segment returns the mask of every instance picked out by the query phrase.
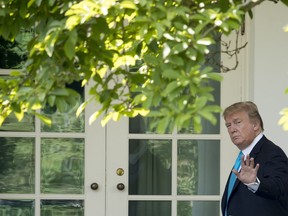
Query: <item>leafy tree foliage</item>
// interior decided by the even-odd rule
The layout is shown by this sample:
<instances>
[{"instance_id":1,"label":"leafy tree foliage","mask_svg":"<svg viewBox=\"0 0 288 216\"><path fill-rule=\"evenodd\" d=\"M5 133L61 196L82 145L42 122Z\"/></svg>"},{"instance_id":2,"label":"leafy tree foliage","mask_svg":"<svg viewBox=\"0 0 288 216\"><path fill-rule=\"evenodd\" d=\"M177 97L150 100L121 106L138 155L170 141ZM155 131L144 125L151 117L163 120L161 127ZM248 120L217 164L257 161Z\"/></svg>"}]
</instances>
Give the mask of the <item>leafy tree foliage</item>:
<instances>
[{"instance_id":1,"label":"leafy tree foliage","mask_svg":"<svg viewBox=\"0 0 288 216\"><path fill-rule=\"evenodd\" d=\"M77 116L81 113L90 102L96 102L101 105L90 118L91 123L102 114L104 124L112 119L117 120L122 116L134 117L138 115L149 116L155 120L154 126L160 132L176 127L183 128L193 119L195 130L201 131L201 118L207 119L213 123L217 122L214 114L220 111L220 107L213 104L213 88L209 86L209 81L221 81L221 75L205 64L205 57L209 52L210 47L215 43L214 36L218 33L227 35L241 26L244 16L248 11L252 16L251 9L265 0L256 1L228 0L215 1L205 0L200 1L180 0L30 0L0 0L0 35L6 40L14 41L24 29L33 29L34 35L27 45L28 57L22 69L11 73L12 78L8 79L0 78L0 124L13 112L20 121L26 113L33 113L49 124L49 119L39 112L45 106L57 107L59 111L64 112L77 103L79 95L67 86L75 81L81 81L83 86L87 85L91 86L90 95L78 109ZM287 5L288 0L281 0Z\"/></svg>"}]
</instances>

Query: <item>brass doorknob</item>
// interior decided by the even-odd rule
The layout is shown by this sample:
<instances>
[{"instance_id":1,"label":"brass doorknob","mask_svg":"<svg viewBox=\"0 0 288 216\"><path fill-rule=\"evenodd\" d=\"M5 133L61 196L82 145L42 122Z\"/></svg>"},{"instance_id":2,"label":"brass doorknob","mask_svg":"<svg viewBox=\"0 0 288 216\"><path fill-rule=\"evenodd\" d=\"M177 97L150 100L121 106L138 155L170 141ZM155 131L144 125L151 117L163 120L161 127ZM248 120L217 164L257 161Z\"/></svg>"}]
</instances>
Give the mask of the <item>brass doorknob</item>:
<instances>
[{"instance_id":1,"label":"brass doorknob","mask_svg":"<svg viewBox=\"0 0 288 216\"><path fill-rule=\"evenodd\" d=\"M125 189L125 185L122 183L118 183L117 185L117 189L121 191Z\"/></svg>"},{"instance_id":2,"label":"brass doorknob","mask_svg":"<svg viewBox=\"0 0 288 216\"><path fill-rule=\"evenodd\" d=\"M99 186L97 183L92 183L90 186L90 187L92 190L96 190L100 187Z\"/></svg>"}]
</instances>

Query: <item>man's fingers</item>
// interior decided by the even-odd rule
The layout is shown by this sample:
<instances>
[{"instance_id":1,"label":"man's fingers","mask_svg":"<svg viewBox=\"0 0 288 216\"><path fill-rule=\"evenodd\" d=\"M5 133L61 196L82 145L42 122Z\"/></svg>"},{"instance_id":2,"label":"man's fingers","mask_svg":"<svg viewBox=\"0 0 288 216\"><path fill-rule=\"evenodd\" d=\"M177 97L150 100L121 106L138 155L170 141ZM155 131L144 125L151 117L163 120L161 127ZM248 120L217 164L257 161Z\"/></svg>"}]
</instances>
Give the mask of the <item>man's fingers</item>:
<instances>
[{"instance_id":1,"label":"man's fingers","mask_svg":"<svg viewBox=\"0 0 288 216\"><path fill-rule=\"evenodd\" d=\"M254 159L252 156L251 159L249 154L247 155L246 156L246 160L244 156L242 156L241 160L241 164L242 168L244 166L249 166L253 168L254 168L255 164Z\"/></svg>"},{"instance_id":2,"label":"man's fingers","mask_svg":"<svg viewBox=\"0 0 288 216\"><path fill-rule=\"evenodd\" d=\"M250 158L250 167L254 168L254 158Z\"/></svg>"},{"instance_id":3,"label":"man's fingers","mask_svg":"<svg viewBox=\"0 0 288 216\"><path fill-rule=\"evenodd\" d=\"M255 168L256 172L257 173L260 167L260 164L256 164Z\"/></svg>"}]
</instances>

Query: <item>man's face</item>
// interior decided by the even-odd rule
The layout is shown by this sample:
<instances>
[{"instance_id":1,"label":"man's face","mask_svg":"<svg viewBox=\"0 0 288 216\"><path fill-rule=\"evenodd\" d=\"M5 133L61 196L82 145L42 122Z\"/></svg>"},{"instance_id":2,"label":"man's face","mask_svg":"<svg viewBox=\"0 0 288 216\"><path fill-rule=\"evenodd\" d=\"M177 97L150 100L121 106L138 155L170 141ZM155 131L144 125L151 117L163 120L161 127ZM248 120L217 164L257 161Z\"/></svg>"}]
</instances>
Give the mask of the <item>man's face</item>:
<instances>
[{"instance_id":1,"label":"man's face","mask_svg":"<svg viewBox=\"0 0 288 216\"><path fill-rule=\"evenodd\" d=\"M259 127L259 124L252 124L249 118L247 113L243 111L239 111L241 112L236 112L226 116L225 120L225 124L228 130L228 132L232 141L241 151L250 145L257 135L257 127Z\"/></svg>"}]
</instances>

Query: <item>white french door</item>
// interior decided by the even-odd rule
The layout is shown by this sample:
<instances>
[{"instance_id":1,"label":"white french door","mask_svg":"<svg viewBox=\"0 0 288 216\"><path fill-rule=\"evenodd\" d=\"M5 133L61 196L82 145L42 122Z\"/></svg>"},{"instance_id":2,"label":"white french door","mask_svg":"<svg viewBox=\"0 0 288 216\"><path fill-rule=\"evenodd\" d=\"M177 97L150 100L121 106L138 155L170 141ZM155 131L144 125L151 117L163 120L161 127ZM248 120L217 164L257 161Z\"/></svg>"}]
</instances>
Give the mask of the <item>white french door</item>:
<instances>
[{"instance_id":1,"label":"white french door","mask_svg":"<svg viewBox=\"0 0 288 216\"><path fill-rule=\"evenodd\" d=\"M49 215L56 216L91 216L96 214L100 216L165 216L200 215L204 216L219 215L220 185L220 143L219 126L208 126L205 134L193 135L193 127L184 131L162 134L156 134L148 130L149 120L138 118L129 120L124 118L119 122L110 122L104 129L97 122L89 126L86 122L90 112L94 108L88 108L84 119L73 119L69 115L61 117L57 114L53 114L53 119L59 122L51 128L45 126L37 119L35 123L31 117L18 124L11 119L1 127L0 135L1 139L1 155L2 170L0 174L0 212L2 216L19 215L28 216L32 215L43 216ZM83 122L85 127L80 127Z\"/></svg>"},{"instance_id":2,"label":"white french door","mask_svg":"<svg viewBox=\"0 0 288 216\"><path fill-rule=\"evenodd\" d=\"M215 216L220 215L220 137L219 133L212 133L218 131L219 126L213 127L209 125L210 134L203 134L193 135L189 130L164 134L153 134L151 131L143 129L147 126L147 121L140 119L129 120L123 118L122 122L110 123L107 127L107 173L106 216L116 215L131 216L177 216L188 215ZM123 190L118 186L123 184L125 187ZM125 171L118 174L117 170Z\"/></svg>"},{"instance_id":3,"label":"white french door","mask_svg":"<svg viewBox=\"0 0 288 216\"><path fill-rule=\"evenodd\" d=\"M55 216L84 216L94 215L95 211L99 215L105 215L106 178L105 169L105 129L98 124L88 125L89 110L79 118L75 118L75 110L65 113L59 113L49 107L43 111L52 118L54 122L51 127L43 124L40 120L31 116L25 117L21 123L14 118L10 116L0 128L0 215L3 216L46 216L50 215ZM84 97L84 91L80 89L79 93Z\"/></svg>"}]
</instances>

